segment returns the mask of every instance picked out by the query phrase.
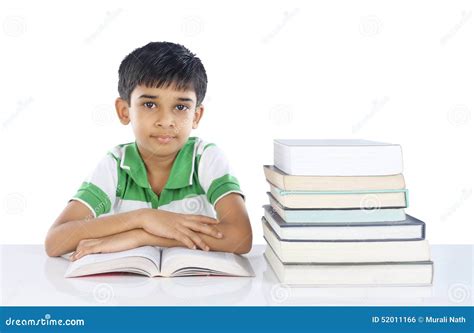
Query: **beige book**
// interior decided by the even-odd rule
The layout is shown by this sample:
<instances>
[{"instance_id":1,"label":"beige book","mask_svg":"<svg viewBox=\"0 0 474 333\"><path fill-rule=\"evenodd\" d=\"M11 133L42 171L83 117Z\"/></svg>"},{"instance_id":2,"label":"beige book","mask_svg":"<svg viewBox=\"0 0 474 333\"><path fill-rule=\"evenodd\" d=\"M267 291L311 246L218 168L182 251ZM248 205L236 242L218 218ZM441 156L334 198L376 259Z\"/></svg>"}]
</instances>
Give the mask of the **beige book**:
<instances>
[{"instance_id":1,"label":"beige book","mask_svg":"<svg viewBox=\"0 0 474 333\"><path fill-rule=\"evenodd\" d=\"M405 189L405 182L403 174L380 176L309 176L289 175L276 167L271 165L264 165L264 172L266 179L277 187L283 190L295 191L299 190L316 191L345 191L370 190Z\"/></svg>"}]
</instances>

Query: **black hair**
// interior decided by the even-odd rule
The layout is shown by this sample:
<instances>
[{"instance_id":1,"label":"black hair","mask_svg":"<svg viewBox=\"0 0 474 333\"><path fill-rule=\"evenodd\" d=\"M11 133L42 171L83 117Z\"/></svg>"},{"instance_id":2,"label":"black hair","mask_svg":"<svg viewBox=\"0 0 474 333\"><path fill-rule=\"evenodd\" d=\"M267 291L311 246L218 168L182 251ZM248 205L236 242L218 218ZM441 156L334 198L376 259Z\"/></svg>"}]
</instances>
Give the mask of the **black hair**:
<instances>
[{"instance_id":1,"label":"black hair","mask_svg":"<svg viewBox=\"0 0 474 333\"><path fill-rule=\"evenodd\" d=\"M136 49L124 58L119 67L119 75L118 90L120 97L130 104L130 100L131 94L137 85L144 85L148 87L168 87L173 83L178 90L192 89L195 91L197 100L196 106L200 105L204 99L207 87L207 77L205 69L200 59L194 54L182 45L169 42L151 42L146 45Z\"/></svg>"}]
</instances>

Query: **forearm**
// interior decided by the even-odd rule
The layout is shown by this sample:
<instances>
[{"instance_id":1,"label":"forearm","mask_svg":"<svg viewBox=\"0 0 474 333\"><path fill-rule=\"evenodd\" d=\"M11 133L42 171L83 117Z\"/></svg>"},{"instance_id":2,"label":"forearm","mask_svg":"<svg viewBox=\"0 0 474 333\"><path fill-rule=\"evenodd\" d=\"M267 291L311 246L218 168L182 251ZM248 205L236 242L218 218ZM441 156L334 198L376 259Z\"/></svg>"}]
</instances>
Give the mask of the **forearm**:
<instances>
[{"instance_id":1,"label":"forearm","mask_svg":"<svg viewBox=\"0 0 474 333\"><path fill-rule=\"evenodd\" d=\"M143 210L136 210L128 212L120 213L96 218L76 220L63 223L49 230L45 244L47 253L51 256L59 256L75 250L80 240L91 238L99 238L108 236L139 228L141 227L141 223L143 216Z\"/></svg>"},{"instance_id":2,"label":"forearm","mask_svg":"<svg viewBox=\"0 0 474 333\"><path fill-rule=\"evenodd\" d=\"M145 246L147 245L163 247L188 247L181 242L177 240L158 236L149 233L143 229L133 229L135 230L128 231L123 234L128 236L126 237L131 237L135 239L137 246Z\"/></svg>"},{"instance_id":3,"label":"forearm","mask_svg":"<svg viewBox=\"0 0 474 333\"><path fill-rule=\"evenodd\" d=\"M247 253L251 250L252 244L252 232L251 228L244 228L228 223L222 222L215 227L224 235L223 238L218 239L208 235L200 234L200 236L206 244L210 247L211 251L218 251L234 253L239 254L243 254Z\"/></svg>"},{"instance_id":4,"label":"forearm","mask_svg":"<svg viewBox=\"0 0 474 333\"><path fill-rule=\"evenodd\" d=\"M242 254L250 251L252 242L252 233L251 229L245 230L246 231L240 230L232 225L223 223L214 226L225 236L219 239L202 233L198 233L202 240L209 246L211 251L218 251ZM138 239L139 246L148 245L166 247L188 247L181 242L174 239L170 239L153 235L142 229L137 229L127 232L130 237L134 237Z\"/></svg>"}]
</instances>

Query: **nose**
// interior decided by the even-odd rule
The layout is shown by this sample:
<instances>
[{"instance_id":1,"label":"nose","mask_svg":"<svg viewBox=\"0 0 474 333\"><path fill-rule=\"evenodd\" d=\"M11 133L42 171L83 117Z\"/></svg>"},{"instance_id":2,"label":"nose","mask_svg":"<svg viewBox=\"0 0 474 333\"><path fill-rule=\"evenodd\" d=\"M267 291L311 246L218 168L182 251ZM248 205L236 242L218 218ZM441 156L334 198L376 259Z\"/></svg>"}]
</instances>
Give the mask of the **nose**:
<instances>
[{"instance_id":1,"label":"nose","mask_svg":"<svg viewBox=\"0 0 474 333\"><path fill-rule=\"evenodd\" d=\"M172 116L171 112L163 111L165 112L158 112L157 118L155 122L155 126L158 127L175 127L175 121L173 115Z\"/></svg>"}]
</instances>

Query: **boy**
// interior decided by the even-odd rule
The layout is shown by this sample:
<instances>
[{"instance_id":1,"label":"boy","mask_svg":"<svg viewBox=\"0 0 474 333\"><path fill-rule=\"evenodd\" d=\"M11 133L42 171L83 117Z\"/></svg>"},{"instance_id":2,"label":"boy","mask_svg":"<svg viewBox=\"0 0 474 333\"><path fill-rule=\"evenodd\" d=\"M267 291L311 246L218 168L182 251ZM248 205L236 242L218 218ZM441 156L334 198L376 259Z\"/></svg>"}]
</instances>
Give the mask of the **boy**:
<instances>
[{"instance_id":1,"label":"boy","mask_svg":"<svg viewBox=\"0 0 474 333\"><path fill-rule=\"evenodd\" d=\"M116 111L122 125L131 124L135 137L135 142L116 146L100 162L70 201L49 230L45 242L46 253L50 256L59 256L72 251L71 260L75 260L87 254L120 251L144 245L151 245L168 247L181 246L196 249L222 251L241 254L250 252L252 241L252 230L238 181L234 176L225 155L218 147L190 135L191 130L197 128L204 112L203 101L207 86L207 76L200 59L182 45L165 42L153 42L135 50L122 61L119 70L119 96L115 102Z\"/></svg>"}]
</instances>

